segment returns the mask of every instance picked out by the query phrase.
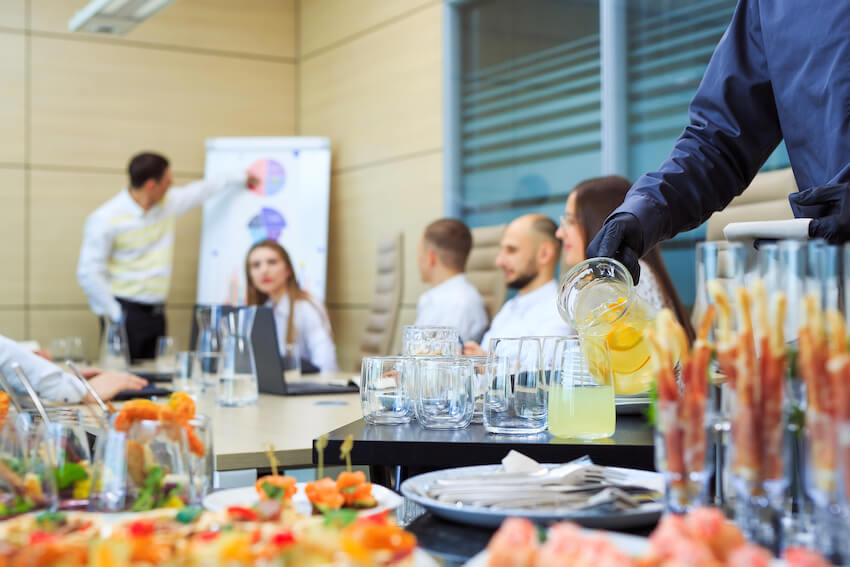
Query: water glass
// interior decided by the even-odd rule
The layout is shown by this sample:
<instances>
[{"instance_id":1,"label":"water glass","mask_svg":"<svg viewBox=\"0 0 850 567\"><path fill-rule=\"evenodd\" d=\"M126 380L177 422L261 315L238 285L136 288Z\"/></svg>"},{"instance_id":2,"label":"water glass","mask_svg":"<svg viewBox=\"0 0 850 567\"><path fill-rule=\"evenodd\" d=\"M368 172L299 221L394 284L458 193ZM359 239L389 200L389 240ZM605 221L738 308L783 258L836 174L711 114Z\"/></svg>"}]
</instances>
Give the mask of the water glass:
<instances>
[{"instance_id":1,"label":"water glass","mask_svg":"<svg viewBox=\"0 0 850 567\"><path fill-rule=\"evenodd\" d=\"M491 433L528 435L543 432L547 427L547 393L544 373L542 367L541 343L535 338L499 338L490 340L490 348L492 363L492 373L485 388L483 410L483 422L486 430Z\"/></svg>"},{"instance_id":2,"label":"water glass","mask_svg":"<svg viewBox=\"0 0 850 567\"><path fill-rule=\"evenodd\" d=\"M195 359L195 353L192 351L182 351L177 353L175 359L176 361L174 371L173 386L176 391L183 391L194 397L204 392L204 382L199 370L196 372Z\"/></svg>"},{"instance_id":3,"label":"water glass","mask_svg":"<svg viewBox=\"0 0 850 567\"><path fill-rule=\"evenodd\" d=\"M282 361L284 376L284 380L287 382L296 382L301 379L301 375L302 371L301 366L300 349L298 343L293 343L291 344L286 344L284 348L284 355Z\"/></svg>"},{"instance_id":4,"label":"water glass","mask_svg":"<svg viewBox=\"0 0 850 567\"><path fill-rule=\"evenodd\" d=\"M361 364L361 383L360 387L361 405L365 422L372 424L385 424L389 425L409 423L413 419L414 409L412 390L416 368L416 361L409 357L365 357Z\"/></svg>"},{"instance_id":5,"label":"water glass","mask_svg":"<svg viewBox=\"0 0 850 567\"><path fill-rule=\"evenodd\" d=\"M198 328L198 333L196 345L196 362L198 366L198 373L206 386L215 386L217 378L219 361L221 354L221 341L220 328L222 321L222 307L215 305L201 305L196 308L196 317Z\"/></svg>"},{"instance_id":6,"label":"water glass","mask_svg":"<svg viewBox=\"0 0 850 567\"><path fill-rule=\"evenodd\" d=\"M613 383L609 356L605 347L595 342L587 341L583 344L576 338L562 338L553 347L553 371L549 386L548 405L549 429L552 435L563 438L594 439L609 437L615 433L616 417Z\"/></svg>"},{"instance_id":7,"label":"water glass","mask_svg":"<svg viewBox=\"0 0 850 567\"><path fill-rule=\"evenodd\" d=\"M174 338L169 336L162 336L157 338L156 353L156 358L155 360L157 371L165 373L172 373L175 371L177 350Z\"/></svg>"},{"instance_id":8,"label":"water glass","mask_svg":"<svg viewBox=\"0 0 850 567\"><path fill-rule=\"evenodd\" d=\"M68 355L71 361L80 364L84 365L88 363L88 356L84 339L82 337L77 336L68 338L69 348Z\"/></svg>"},{"instance_id":9,"label":"water glass","mask_svg":"<svg viewBox=\"0 0 850 567\"><path fill-rule=\"evenodd\" d=\"M221 358L218 370L218 387L216 391L216 404L220 406L241 406L256 405L258 401L258 382L251 338L251 332L256 312L256 305L241 308L227 314L221 325L222 339Z\"/></svg>"},{"instance_id":10,"label":"water glass","mask_svg":"<svg viewBox=\"0 0 850 567\"><path fill-rule=\"evenodd\" d=\"M462 343L458 330L451 327L429 326L405 326L403 330L402 345L402 354L407 355L450 356L459 356Z\"/></svg>"},{"instance_id":11,"label":"water glass","mask_svg":"<svg viewBox=\"0 0 850 567\"><path fill-rule=\"evenodd\" d=\"M195 504L201 504L205 496L211 492L213 487L213 479L215 468L215 455L213 445L213 428L211 418L201 414L196 414L195 418L189 421L191 433L187 431L188 453L188 466L193 484L190 497Z\"/></svg>"},{"instance_id":12,"label":"water glass","mask_svg":"<svg viewBox=\"0 0 850 567\"><path fill-rule=\"evenodd\" d=\"M67 338L57 338L51 340L49 349L48 350L51 358L55 361L64 361L70 358L70 345Z\"/></svg>"},{"instance_id":13,"label":"water glass","mask_svg":"<svg viewBox=\"0 0 850 567\"><path fill-rule=\"evenodd\" d=\"M474 407L474 369L472 361L462 357L417 358L415 383L416 393L414 400L417 420L425 429L463 429L471 423Z\"/></svg>"},{"instance_id":14,"label":"water glass","mask_svg":"<svg viewBox=\"0 0 850 567\"><path fill-rule=\"evenodd\" d=\"M108 321L102 337L99 366L105 370L124 371L130 364L129 344L125 325L123 321L116 322L112 321Z\"/></svg>"},{"instance_id":15,"label":"water glass","mask_svg":"<svg viewBox=\"0 0 850 567\"><path fill-rule=\"evenodd\" d=\"M472 423L479 424L483 423L483 411L484 395L489 380L493 373L493 364L490 356L465 356L464 358L471 361L473 365L474 377L474 406Z\"/></svg>"}]
</instances>

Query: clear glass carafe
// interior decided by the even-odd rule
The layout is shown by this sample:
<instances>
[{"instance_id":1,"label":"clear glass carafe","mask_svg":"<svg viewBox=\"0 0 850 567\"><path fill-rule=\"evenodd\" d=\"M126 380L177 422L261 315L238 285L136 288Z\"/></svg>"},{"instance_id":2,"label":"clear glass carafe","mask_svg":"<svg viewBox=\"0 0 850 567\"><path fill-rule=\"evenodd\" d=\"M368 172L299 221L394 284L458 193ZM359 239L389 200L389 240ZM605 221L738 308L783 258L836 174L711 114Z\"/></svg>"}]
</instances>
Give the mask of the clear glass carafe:
<instances>
[{"instance_id":1,"label":"clear glass carafe","mask_svg":"<svg viewBox=\"0 0 850 567\"><path fill-rule=\"evenodd\" d=\"M222 406L244 406L257 404L258 398L258 386L255 361L251 339L251 334L257 306L241 307L227 314L222 321L221 328L222 340L221 357L218 372L218 385L216 395L216 404Z\"/></svg>"},{"instance_id":2,"label":"clear glass carafe","mask_svg":"<svg viewBox=\"0 0 850 567\"><path fill-rule=\"evenodd\" d=\"M196 308L196 316L198 331L196 346L196 355L195 360L196 368L205 386L215 386L218 374L219 362L221 351L221 340L220 329L222 322L222 307L217 305L201 305Z\"/></svg>"}]
</instances>

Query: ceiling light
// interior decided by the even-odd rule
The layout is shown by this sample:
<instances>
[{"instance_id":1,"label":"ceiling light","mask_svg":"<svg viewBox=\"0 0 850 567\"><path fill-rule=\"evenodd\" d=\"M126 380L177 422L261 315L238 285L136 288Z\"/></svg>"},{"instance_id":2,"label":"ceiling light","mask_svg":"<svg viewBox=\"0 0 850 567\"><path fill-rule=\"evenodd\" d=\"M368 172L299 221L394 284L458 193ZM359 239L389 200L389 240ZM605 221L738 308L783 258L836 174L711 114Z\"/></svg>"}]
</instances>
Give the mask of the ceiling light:
<instances>
[{"instance_id":1,"label":"ceiling light","mask_svg":"<svg viewBox=\"0 0 850 567\"><path fill-rule=\"evenodd\" d=\"M175 0L91 0L87 5L76 13L70 20L68 25L69 31L79 31L120 35L124 34Z\"/></svg>"}]
</instances>

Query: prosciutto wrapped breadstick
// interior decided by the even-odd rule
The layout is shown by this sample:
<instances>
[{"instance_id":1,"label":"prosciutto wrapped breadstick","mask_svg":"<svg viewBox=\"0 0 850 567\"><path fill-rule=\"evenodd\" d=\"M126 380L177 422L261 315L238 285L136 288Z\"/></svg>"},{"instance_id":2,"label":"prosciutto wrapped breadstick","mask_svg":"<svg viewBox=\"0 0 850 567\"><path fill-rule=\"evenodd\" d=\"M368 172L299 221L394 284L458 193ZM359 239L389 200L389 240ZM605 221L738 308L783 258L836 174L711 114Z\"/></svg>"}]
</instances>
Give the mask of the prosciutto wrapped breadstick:
<instances>
[{"instance_id":1,"label":"prosciutto wrapped breadstick","mask_svg":"<svg viewBox=\"0 0 850 567\"><path fill-rule=\"evenodd\" d=\"M716 279L707 283L708 291L717 308L717 319L718 323L716 336L717 348L717 357L719 366L726 378L726 382L733 391L736 384L737 369L736 365L738 350L737 338L734 334L733 329L734 322L730 298L721 284Z\"/></svg>"}]
</instances>

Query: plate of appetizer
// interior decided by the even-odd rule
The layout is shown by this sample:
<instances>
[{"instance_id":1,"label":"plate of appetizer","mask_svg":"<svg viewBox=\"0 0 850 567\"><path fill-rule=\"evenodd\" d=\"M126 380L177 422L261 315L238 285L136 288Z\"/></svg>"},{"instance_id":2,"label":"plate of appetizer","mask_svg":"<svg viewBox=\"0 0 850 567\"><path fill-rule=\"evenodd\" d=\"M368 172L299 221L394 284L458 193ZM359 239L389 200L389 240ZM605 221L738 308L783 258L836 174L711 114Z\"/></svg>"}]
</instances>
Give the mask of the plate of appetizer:
<instances>
[{"instance_id":1,"label":"plate of appetizer","mask_svg":"<svg viewBox=\"0 0 850 567\"><path fill-rule=\"evenodd\" d=\"M616 467L602 467L594 464L586 457L564 464L541 464L512 450L502 464L456 468L422 474L406 480L401 487L403 495L436 515L453 521L487 527L497 527L509 516L525 517L540 523L551 523L568 519L586 527L616 529L624 529L651 525L657 521L663 510L664 480L659 473Z\"/></svg>"},{"instance_id":2,"label":"plate of appetizer","mask_svg":"<svg viewBox=\"0 0 850 567\"><path fill-rule=\"evenodd\" d=\"M528 519L508 518L492 537L486 549L468 561L464 567L516 566L531 567L548 567L552 565L604 565L608 567L635 567L642 566L665 567L677 565L702 565L742 567L825 567L830 563L814 551L798 548L786 549L782 560L775 559L767 550L747 542L738 528L716 508L696 508L684 516L665 515L649 538L617 533L583 529L569 522L556 523L543 532Z\"/></svg>"}]
</instances>

